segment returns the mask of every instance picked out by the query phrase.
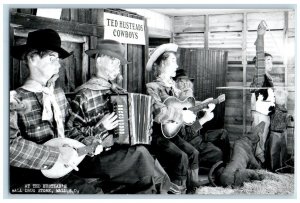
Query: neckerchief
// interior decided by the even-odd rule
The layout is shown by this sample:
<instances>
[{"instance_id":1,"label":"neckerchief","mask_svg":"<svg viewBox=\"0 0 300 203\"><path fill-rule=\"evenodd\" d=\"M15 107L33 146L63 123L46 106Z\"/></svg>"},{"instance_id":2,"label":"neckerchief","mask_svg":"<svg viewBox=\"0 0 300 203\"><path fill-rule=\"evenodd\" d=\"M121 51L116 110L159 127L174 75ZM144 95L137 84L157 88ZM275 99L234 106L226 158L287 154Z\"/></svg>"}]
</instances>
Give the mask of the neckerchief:
<instances>
[{"instance_id":1,"label":"neckerchief","mask_svg":"<svg viewBox=\"0 0 300 203\"><path fill-rule=\"evenodd\" d=\"M84 84L75 89L75 93L76 93L83 89L88 88L86 89L97 90L110 90L113 92L118 94L122 93L126 93L126 90L119 86L117 84L110 81L106 79L99 77L95 77L94 75L91 79Z\"/></svg>"},{"instance_id":2,"label":"neckerchief","mask_svg":"<svg viewBox=\"0 0 300 203\"><path fill-rule=\"evenodd\" d=\"M175 96L177 96L178 97L181 91L176 87L176 84L174 80L170 78L168 79L162 77L158 77L157 80L157 81L161 82L163 86L170 88L172 88L170 89L174 92Z\"/></svg>"}]
</instances>

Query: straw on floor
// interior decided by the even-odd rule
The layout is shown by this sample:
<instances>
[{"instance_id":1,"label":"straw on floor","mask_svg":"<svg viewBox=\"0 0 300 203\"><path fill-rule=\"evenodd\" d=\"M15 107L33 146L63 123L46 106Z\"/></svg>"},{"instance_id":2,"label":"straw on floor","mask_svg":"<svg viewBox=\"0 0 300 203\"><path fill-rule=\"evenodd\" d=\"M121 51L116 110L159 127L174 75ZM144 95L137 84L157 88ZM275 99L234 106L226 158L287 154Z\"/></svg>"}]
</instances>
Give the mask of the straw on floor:
<instances>
[{"instance_id":1,"label":"straw on floor","mask_svg":"<svg viewBox=\"0 0 300 203\"><path fill-rule=\"evenodd\" d=\"M244 183L243 187L238 188L234 188L234 189L230 187L226 188L220 187L207 187L209 186L202 187L197 189L196 194L206 194L233 195L243 194L266 195L292 195L294 192L294 174L278 174L269 172L265 170L258 170L258 173L265 175L265 179L261 181L248 182Z\"/></svg>"}]
</instances>

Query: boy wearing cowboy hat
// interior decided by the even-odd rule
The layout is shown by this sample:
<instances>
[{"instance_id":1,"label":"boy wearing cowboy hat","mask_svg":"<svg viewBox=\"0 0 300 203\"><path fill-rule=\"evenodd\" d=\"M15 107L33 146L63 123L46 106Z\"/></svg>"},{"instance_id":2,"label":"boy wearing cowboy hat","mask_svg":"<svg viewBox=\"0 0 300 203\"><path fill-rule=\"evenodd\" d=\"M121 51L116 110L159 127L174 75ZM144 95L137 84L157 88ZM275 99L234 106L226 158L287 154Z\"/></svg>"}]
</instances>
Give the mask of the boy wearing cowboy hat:
<instances>
[{"instance_id":1,"label":"boy wearing cowboy hat","mask_svg":"<svg viewBox=\"0 0 300 203\"><path fill-rule=\"evenodd\" d=\"M61 48L61 39L56 31L49 29L41 29L28 33L27 44L12 47L11 53L13 57L20 60L24 60L29 70L29 76L23 85L11 93L13 103L22 103L22 110L16 110L10 109L12 117L10 119L10 175L11 191L26 184L53 183L59 183L66 184L69 189L74 189L73 192L86 193L95 193L97 192L91 184L87 184L85 180L78 177L71 173L63 178L55 180L44 177L40 171L52 168L56 162L60 162L77 170L78 169L71 159L77 152L71 147L68 146L58 147L47 146L43 144L52 138L69 136L68 131L65 130L65 122L68 116L68 103L62 89L53 87L57 78L60 66L59 60L70 56L70 53Z\"/></svg>"},{"instance_id":2,"label":"boy wearing cowboy hat","mask_svg":"<svg viewBox=\"0 0 300 203\"><path fill-rule=\"evenodd\" d=\"M187 97L193 97L193 84L194 78L189 78L186 74L184 70L185 69L177 69L176 72L176 76L173 78L176 83L176 87L182 91L186 98Z\"/></svg>"},{"instance_id":3,"label":"boy wearing cowboy hat","mask_svg":"<svg viewBox=\"0 0 300 203\"><path fill-rule=\"evenodd\" d=\"M125 49L119 42L112 40L99 40L96 49L87 50L86 54L90 57L95 59L96 69L95 75L87 82L75 90L76 94L75 99L71 102L72 106L73 112L68 124L78 129L78 133L73 135L76 139L80 139L83 143L88 144L94 142L98 139L109 134L108 130L112 130L118 126L117 115L114 113L109 113L108 100L109 95L113 93L126 93L126 91L113 82L120 74L120 66L129 63L125 58ZM111 150L105 151L96 156L86 158L81 164L81 173L87 173L93 176L103 177L107 184L116 184L124 186L122 193L165 193L169 190L170 184L169 178L162 168L157 160L154 160L148 151L144 146L123 146L115 144L111 147ZM161 185L157 189L156 185Z\"/></svg>"},{"instance_id":4,"label":"boy wearing cowboy hat","mask_svg":"<svg viewBox=\"0 0 300 203\"><path fill-rule=\"evenodd\" d=\"M181 134L182 138L194 146L199 152L199 167L202 173L207 173L212 166L216 163L220 161L227 163L230 157L230 145L229 141L228 132L224 129L219 129L207 131L207 132L204 136L199 132L202 127L198 119L203 115L199 113L197 116L197 121L191 126L187 126L183 129ZM188 77L184 69L178 69L174 78L176 82L177 87L184 93L186 97L194 97L194 92L193 83L194 79ZM202 103L206 102L214 98L208 98L202 102L200 101L196 101L196 105ZM211 119L215 116L212 114L214 113L210 114Z\"/></svg>"}]
</instances>

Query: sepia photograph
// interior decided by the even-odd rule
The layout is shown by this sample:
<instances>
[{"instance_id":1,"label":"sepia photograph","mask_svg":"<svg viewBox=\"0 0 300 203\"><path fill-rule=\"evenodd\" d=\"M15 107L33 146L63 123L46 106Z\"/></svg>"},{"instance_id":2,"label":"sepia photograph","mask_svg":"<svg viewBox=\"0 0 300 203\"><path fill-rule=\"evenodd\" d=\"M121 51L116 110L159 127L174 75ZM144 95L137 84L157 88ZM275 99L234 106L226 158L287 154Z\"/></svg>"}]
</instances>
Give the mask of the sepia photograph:
<instances>
[{"instance_id":1,"label":"sepia photograph","mask_svg":"<svg viewBox=\"0 0 300 203\"><path fill-rule=\"evenodd\" d=\"M4 116L8 121L3 123L7 130L3 137L3 167L6 178L3 187L6 198L11 199L28 196L35 198L64 195L72 199L85 194L94 199L109 198L118 195L129 195L133 198L152 194L146 197L177 198L203 198L207 196L233 198L245 195L249 197L266 197L294 199L297 195L295 162L296 134L296 52L297 4L263 5L228 5L224 6L202 5L137 5L133 6L123 5L37 5L7 4L3 6L4 25L3 32L5 48L3 73L8 85L3 87L4 94Z\"/></svg>"}]
</instances>

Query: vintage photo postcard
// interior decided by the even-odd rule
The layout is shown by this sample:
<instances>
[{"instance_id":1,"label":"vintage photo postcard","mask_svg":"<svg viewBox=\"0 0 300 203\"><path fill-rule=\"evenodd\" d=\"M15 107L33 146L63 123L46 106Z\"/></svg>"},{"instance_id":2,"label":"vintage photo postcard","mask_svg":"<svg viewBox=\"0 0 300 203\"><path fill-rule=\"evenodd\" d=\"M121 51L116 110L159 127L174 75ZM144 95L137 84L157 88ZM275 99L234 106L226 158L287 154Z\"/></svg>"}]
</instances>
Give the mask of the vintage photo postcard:
<instances>
[{"instance_id":1,"label":"vintage photo postcard","mask_svg":"<svg viewBox=\"0 0 300 203\"><path fill-rule=\"evenodd\" d=\"M133 196L152 194L146 197L179 198L198 198L223 196L233 198L245 195L249 197L295 198L296 192L295 168L296 78L296 52L297 8L295 4L284 4L275 6L268 5L228 6L221 8L199 5L194 7L176 5L168 6L105 6L101 5L76 7L65 5L59 7L51 5L34 6L4 5L4 48L8 50L4 55L5 70L7 85L3 89L8 95L6 112L9 119L4 124L7 129L3 144L5 149L3 167L7 177L4 182L8 198L53 196L66 195L71 198L88 194L90 198L110 198L117 194Z\"/></svg>"}]
</instances>

